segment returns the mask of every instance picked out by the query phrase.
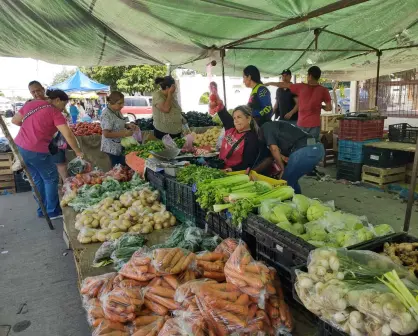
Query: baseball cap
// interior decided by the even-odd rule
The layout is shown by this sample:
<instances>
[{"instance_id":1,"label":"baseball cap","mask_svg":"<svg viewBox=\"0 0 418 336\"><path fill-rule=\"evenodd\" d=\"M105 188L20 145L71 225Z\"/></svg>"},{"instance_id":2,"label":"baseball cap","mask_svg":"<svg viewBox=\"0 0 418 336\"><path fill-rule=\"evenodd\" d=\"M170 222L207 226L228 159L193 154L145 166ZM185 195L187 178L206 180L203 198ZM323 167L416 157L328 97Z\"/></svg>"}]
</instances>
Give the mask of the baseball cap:
<instances>
[{"instance_id":1,"label":"baseball cap","mask_svg":"<svg viewBox=\"0 0 418 336\"><path fill-rule=\"evenodd\" d=\"M281 75L287 74L285 75L291 75L291 70L290 69L286 69L282 71Z\"/></svg>"}]
</instances>

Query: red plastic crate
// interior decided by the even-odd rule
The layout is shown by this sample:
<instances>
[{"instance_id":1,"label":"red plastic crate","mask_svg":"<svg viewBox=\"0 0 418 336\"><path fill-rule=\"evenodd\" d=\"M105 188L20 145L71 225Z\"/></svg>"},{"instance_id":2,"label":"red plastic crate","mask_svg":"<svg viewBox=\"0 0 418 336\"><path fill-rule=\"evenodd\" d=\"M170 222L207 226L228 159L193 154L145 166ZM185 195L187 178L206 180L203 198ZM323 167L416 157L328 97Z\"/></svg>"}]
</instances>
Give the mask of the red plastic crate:
<instances>
[{"instance_id":1,"label":"red plastic crate","mask_svg":"<svg viewBox=\"0 0 418 336\"><path fill-rule=\"evenodd\" d=\"M339 133L339 139L346 140L358 141L362 141L366 140L373 139L383 138L384 124L384 119L358 120L343 119L340 120Z\"/></svg>"}]
</instances>

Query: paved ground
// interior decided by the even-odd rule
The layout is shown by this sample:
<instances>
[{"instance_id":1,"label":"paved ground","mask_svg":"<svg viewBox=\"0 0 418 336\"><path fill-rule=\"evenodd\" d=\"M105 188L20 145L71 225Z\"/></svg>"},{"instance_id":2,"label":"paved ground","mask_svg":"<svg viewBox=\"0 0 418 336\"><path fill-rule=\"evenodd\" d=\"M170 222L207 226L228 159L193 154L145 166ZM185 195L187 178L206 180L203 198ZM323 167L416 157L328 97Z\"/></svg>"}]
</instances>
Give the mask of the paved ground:
<instances>
[{"instance_id":1,"label":"paved ground","mask_svg":"<svg viewBox=\"0 0 418 336\"><path fill-rule=\"evenodd\" d=\"M56 230L50 231L45 221L37 218L35 210L36 206L30 192L14 195L0 196L0 332L0 336L79 336L90 335L77 286L77 276L71 251L67 251L62 236L62 224L60 220L54 222Z\"/></svg>"},{"instance_id":2,"label":"paved ground","mask_svg":"<svg viewBox=\"0 0 418 336\"><path fill-rule=\"evenodd\" d=\"M79 336L90 335L77 286L77 279L72 252L66 250L62 237L62 222L54 221L57 230L50 231L45 221L35 217L35 203L30 192L16 195L0 196L0 336ZM376 224L385 223L393 225L397 230L401 230L406 206L391 195L361 187L339 184L332 182L319 182L311 178L305 178L301 183L304 194L310 197L317 197L323 200L335 200L337 207L359 215L367 215L369 221ZM411 223L411 230L414 235L418 235L418 211L415 207Z\"/></svg>"}]
</instances>

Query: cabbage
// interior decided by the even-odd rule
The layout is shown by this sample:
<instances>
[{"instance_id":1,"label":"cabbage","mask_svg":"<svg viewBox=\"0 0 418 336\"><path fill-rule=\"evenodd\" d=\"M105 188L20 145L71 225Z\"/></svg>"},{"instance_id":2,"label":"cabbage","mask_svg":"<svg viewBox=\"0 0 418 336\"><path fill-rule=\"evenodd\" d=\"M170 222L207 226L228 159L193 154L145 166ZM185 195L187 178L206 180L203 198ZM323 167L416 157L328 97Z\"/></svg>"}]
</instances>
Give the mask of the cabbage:
<instances>
[{"instance_id":1,"label":"cabbage","mask_svg":"<svg viewBox=\"0 0 418 336\"><path fill-rule=\"evenodd\" d=\"M292 211L293 210L291 206L286 204L279 204L273 208L273 213L274 214L270 215L270 219L275 223L286 222L288 222L288 218L290 217L290 214Z\"/></svg>"},{"instance_id":2,"label":"cabbage","mask_svg":"<svg viewBox=\"0 0 418 336\"><path fill-rule=\"evenodd\" d=\"M296 209L303 215L306 216L307 211L311 203L311 200L307 197L303 195L299 194L295 194L293 197L292 202L296 205Z\"/></svg>"},{"instance_id":3,"label":"cabbage","mask_svg":"<svg viewBox=\"0 0 418 336\"><path fill-rule=\"evenodd\" d=\"M122 146L126 148L128 147L137 146L140 144L131 136L129 137L122 138L121 143Z\"/></svg>"},{"instance_id":4,"label":"cabbage","mask_svg":"<svg viewBox=\"0 0 418 336\"><path fill-rule=\"evenodd\" d=\"M309 243L314 246L319 248L320 247L324 247L326 245L325 242L321 241L312 240L308 240L308 244Z\"/></svg>"},{"instance_id":5,"label":"cabbage","mask_svg":"<svg viewBox=\"0 0 418 336\"><path fill-rule=\"evenodd\" d=\"M383 236L394 233L394 231L392 227L388 224L381 224L376 226L375 225L374 229L376 236Z\"/></svg>"},{"instance_id":6,"label":"cabbage","mask_svg":"<svg viewBox=\"0 0 418 336\"><path fill-rule=\"evenodd\" d=\"M342 230L358 230L363 228L362 219L355 215L338 211L336 212L327 212L320 220L328 232L332 232Z\"/></svg>"},{"instance_id":7,"label":"cabbage","mask_svg":"<svg viewBox=\"0 0 418 336\"><path fill-rule=\"evenodd\" d=\"M290 214L289 217L290 220L295 223L306 223L306 219L297 209L293 209Z\"/></svg>"},{"instance_id":8,"label":"cabbage","mask_svg":"<svg viewBox=\"0 0 418 336\"><path fill-rule=\"evenodd\" d=\"M295 231L299 234L303 234L305 230L303 224L299 223L296 223L292 225L294 230Z\"/></svg>"},{"instance_id":9,"label":"cabbage","mask_svg":"<svg viewBox=\"0 0 418 336\"><path fill-rule=\"evenodd\" d=\"M324 216L326 212L331 212L332 210L328 207L318 202L316 202L310 206L307 211L307 218L309 221L313 221L318 219Z\"/></svg>"},{"instance_id":10,"label":"cabbage","mask_svg":"<svg viewBox=\"0 0 418 336\"><path fill-rule=\"evenodd\" d=\"M281 222L277 224L278 227L291 233L295 235L297 234L297 233L290 222L286 221L288 222L284 221L286 222Z\"/></svg>"}]
</instances>

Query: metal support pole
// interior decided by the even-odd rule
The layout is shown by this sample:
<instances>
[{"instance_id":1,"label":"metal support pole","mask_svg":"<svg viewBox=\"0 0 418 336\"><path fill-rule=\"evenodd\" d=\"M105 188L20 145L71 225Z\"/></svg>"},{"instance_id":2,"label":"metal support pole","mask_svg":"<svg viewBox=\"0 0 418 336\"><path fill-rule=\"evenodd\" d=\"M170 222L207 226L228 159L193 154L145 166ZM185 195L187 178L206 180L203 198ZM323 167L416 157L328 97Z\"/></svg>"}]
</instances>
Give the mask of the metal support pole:
<instances>
[{"instance_id":1,"label":"metal support pole","mask_svg":"<svg viewBox=\"0 0 418 336\"><path fill-rule=\"evenodd\" d=\"M227 107L226 94L225 74L224 63L225 53L225 49L221 49L220 52L221 59L222 71L222 78L223 86L224 102L224 106Z\"/></svg>"},{"instance_id":2,"label":"metal support pole","mask_svg":"<svg viewBox=\"0 0 418 336\"><path fill-rule=\"evenodd\" d=\"M170 76L171 74L171 65L172 64L168 63L167 62L166 67L167 73L166 71L166 76Z\"/></svg>"},{"instance_id":3,"label":"metal support pole","mask_svg":"<svg viewBox=\"0 0 418 336\"><path fill-rule=\"evenodd\" d=\"M404 226L403 231L408 233L409 229L411 216L412 212L412 208L414 203L414 196L416 183L418 167L418 136L417 139L415 151L412 171L411 182L409 188L408 199L405 216L404 222Z\"/></svg>"},{"instance_id":4,"label":"metal support pole","mask_svg":"<svg viewBox=\"0 0 418 336\"><path fill-rule=\"evenodd\" d=\"M43 204L42 199L38 190L34 182L18 149L5 123L4 119L0 115L0 127L5 135L14 154L19 160L25 172L31 186L34 192L36 198L49 227L51 230L55 230L49 217L45 207Z\"/></svg>"},{"instance_id":5,"label":"metal support pole","mask_svg":"<svg viewBox=\"0 0 418 336\"><path fill-rule=\"evenodd\" d=\"M377 67L376 87L375 90L375 107L377 110L378 102L378 96L379 86L380 68L380 58L382 54L381 50L380 52L379 50L376 54L378 58Z\"/></svg>"}]
</instances>

